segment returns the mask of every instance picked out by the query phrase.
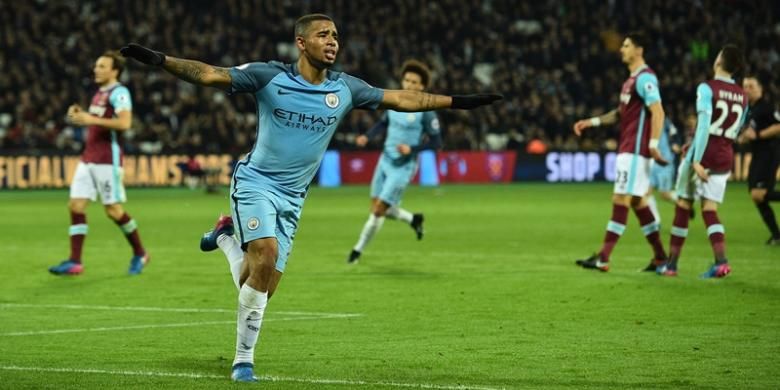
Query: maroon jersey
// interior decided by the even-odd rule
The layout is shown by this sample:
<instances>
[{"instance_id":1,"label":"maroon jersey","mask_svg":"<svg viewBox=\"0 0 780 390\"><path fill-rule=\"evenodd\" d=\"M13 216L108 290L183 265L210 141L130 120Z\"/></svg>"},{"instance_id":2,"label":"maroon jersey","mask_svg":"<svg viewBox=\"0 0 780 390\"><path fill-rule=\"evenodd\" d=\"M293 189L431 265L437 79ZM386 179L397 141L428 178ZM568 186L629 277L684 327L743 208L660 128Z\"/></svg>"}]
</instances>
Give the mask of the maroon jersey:
<instances>
[{"instance_id":1,"label":"maroon jersey","mask_svg":"<svg viewBox=\"0 0 780 390\"><path fill-rule=\"evenodd\" d=\"M651 113L646 107L661 100L657 79L654 73L646 64L632 73L630 77L623 83L620 96L619 115L620 136L619 153L636 153L645 157L650 157L648 144L651 136Z\"/></svg>"},{"instance_id":2,"label":"maroon jersey","mask_svg":"<svg viewBox=\"0 0 780 390\"><path fill-rule=\"evenodd\" d=\"M700 162L702 166L713 172L720 173L731 171L733 160L733 143L742 128L747 111L748 102L747 97L742 87L730 80L717 78L702 83L699 88L700 98L706 99L706 96L702 97L702 88L706 92L705 84L711 90L709 105L712 114L709 126L709 135L707 145ZM706 102L697 102L697 111L708 108Z\"/></svg>"},{"instance_id":3,"label":"maroon jersey","mask_svg":"<svg viewBox=\"0 0 780 390\"><path fill-rule=\"evenodd\" d=\"M116 164L121 166L122 162L122 152L118 142L116 131L101 126L91 125L87 129L86 145L81 157L82 162L101 164ZM125 109L131 109L130 94L125 87L117 83L108 88L98 90L93 97L89 109L89 113L98 117L110 119L114 117L116 112Z\"/></svg>"}]
</instances>

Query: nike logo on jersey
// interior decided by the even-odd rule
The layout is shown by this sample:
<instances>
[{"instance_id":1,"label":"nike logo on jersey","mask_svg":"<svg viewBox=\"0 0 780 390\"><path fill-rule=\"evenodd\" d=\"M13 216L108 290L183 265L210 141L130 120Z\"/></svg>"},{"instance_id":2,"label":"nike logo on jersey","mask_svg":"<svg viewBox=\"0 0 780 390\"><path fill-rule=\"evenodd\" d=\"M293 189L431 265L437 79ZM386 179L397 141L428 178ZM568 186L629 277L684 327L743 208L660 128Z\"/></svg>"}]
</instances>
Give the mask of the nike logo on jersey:
<instances>
[{"instance_id":1,"label":"nike logo on jersey","mask_svg":"<svg viewBox=\"0 0 780 390\"><path fill-rule=\"evenodd\" d=\"M288 91L281 89L278 90L278 95L288 95L293 93L292 91Z\"/></svg>"}]
</instances>

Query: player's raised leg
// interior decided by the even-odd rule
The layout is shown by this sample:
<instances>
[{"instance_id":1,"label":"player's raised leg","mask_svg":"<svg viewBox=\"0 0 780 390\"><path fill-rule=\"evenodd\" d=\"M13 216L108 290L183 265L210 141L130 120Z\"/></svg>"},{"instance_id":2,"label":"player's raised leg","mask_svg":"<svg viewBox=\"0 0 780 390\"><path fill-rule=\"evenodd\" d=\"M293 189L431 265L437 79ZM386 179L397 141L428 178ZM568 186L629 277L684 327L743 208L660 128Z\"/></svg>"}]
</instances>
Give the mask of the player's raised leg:
<instances>
[{"instance_id":1,"label":"player's raised leg","mask_svg":"<svg viewBox=\"0 0 780 390\"><path fill-rule=\"evenodd\" d=\"M244 266L244 253L239 242L234 236L234 222L231 216L220 216L217 221L213 229L205 233L200 240L200 249L205 252L212 251L217 248L221 249L227 260L233 281L237 289L239 289L243 266Z\"/></svg>"}]
</instances>

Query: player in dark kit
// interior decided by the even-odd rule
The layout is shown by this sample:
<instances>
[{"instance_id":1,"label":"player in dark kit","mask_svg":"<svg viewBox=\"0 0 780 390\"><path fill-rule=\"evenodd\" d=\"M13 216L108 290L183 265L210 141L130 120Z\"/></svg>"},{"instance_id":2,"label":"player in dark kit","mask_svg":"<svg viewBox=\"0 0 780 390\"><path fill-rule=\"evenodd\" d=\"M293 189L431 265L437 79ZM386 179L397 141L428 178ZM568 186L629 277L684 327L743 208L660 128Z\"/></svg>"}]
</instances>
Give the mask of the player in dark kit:
<instances>
[{"instance_id":1,"label":"player in dark kit","mask_svg":"<svg viewBox=\"0 0 780 390\"><path fill-rule=\"evenodd\" d=\"M642 230L653 249L654 257L645 270L655 271L656 265L661 264L667 259L659 234L659 226L645 198L650 186L650 173L652 160L661 165L667 164L658 148L665 117L663 109L656 75L646 64L644 58L644 49L647 45L645 36L636 32L627 35L621 48L622 61L626 64L630 72L630 76L624 83L621 90L619 107L603 115L575 122L574 131L578 136L587 128L619 122L620 130L620 143L616 164L616 178L612 197L613 209L601 251L587 259L577 260L576 264L584 268L598 270L605 272L609 270L609 257L618 240L626 229L629 207L633 209L639 220Z\"/></svg>"},{"instance_id":2,"label":"player in dark kit","mask_svg":"<svg viewBox=\"0 0 780 390\"><path fill-rule=\"evenodd\" d=\"M750 142L752 157L749 169L748 183L751 197L771 234L766 243L768 245L780 245L780 233L774 212L768 202L780 200L780 192L774 190L777 172L780 161L780 112L770 99L763 95L763 86L757 78L752 76L744 78L743 85L744 89L747 94L750 106L749 126L745 129L740 137L741 142Z\"/></svg>"},{"instance_id":3,"label":"player in dark kit","mask_svg":"<svg viewBox=\"0 0 780 390\"><path fill-rule=\"evenodd\" d=\"M708 278L721 278L729 274L731 269L725 254L725 230L717 215L718 206L723 200L727 182L733 165L733 143L737 137L747 116L748 102L746 93L733 79L733 74L741 70L744 63L741 51L734 45L725 45L713 64L715 78L699 84L697 91L697 126L693 143L678 170L677 190L679 198L671 231L669 261L657 269L657 274L676 277L678 260L688 232L689 212L694 198L701 198L702 216L715 258L715 263L701 277Z\"/></svg>"}]
</instances>

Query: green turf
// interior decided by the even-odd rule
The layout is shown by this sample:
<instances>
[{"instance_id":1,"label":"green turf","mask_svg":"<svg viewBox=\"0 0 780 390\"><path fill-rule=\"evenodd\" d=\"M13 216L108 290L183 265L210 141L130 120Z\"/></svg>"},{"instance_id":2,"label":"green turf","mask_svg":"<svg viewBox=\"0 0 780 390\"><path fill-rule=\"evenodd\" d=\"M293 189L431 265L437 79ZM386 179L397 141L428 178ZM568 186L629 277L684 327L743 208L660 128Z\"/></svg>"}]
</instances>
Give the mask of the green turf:
<instances>
[{"instance_id":1,"label":"green turf","mask_svg":"<svg viewBox=\"0 0 780 390\"><path fill-rule=\"evenodd\" d=\"M493 388L725 388L776 388L780 382L780 248L763 246L767 234L742 184L732 184L720 214L727 231L727 247L734 274L723 280L698 280L712 258L700 216L693 221L677 279L637 273L651 255L632 214L627 232L614 251L612 270L605 274L578 269L573 260L598 249L610 211L610 185L517 185L505 186L449 186L436 189L412 187L405 196L404 207L426 211L426 239L417 243L410 228L388 220L357 266L347 266L344 261L368 215L367 188L314 189L308 199L287 271L267 310L256 359L257 373L279 379L262 385L264 389L355 388L439 388L458 385ZM198 252L197 240L221 212L229 211L226 194L211 195L185 190L130 189L127 210L137 219L142 237L152 256L152 262L138 278L125 275L131 252L121 234L95 203L89 209L90 232L84 248L85 273L77 277L54 277L45 271L68 253L66 191L0 192L0 259L0 388L207 388L238 387L227 380L233 354L236 295L222 254ZM125 311L102 309L98 306L217 309L205 312ZM357 317L326 318L289 312L352 313ZM663 203L665 245L673 208ZM17 335L21 332L91 329L90 331ZM158 373L199 374L198 378L164 377Z\"/></svg>"}]
</instances>

